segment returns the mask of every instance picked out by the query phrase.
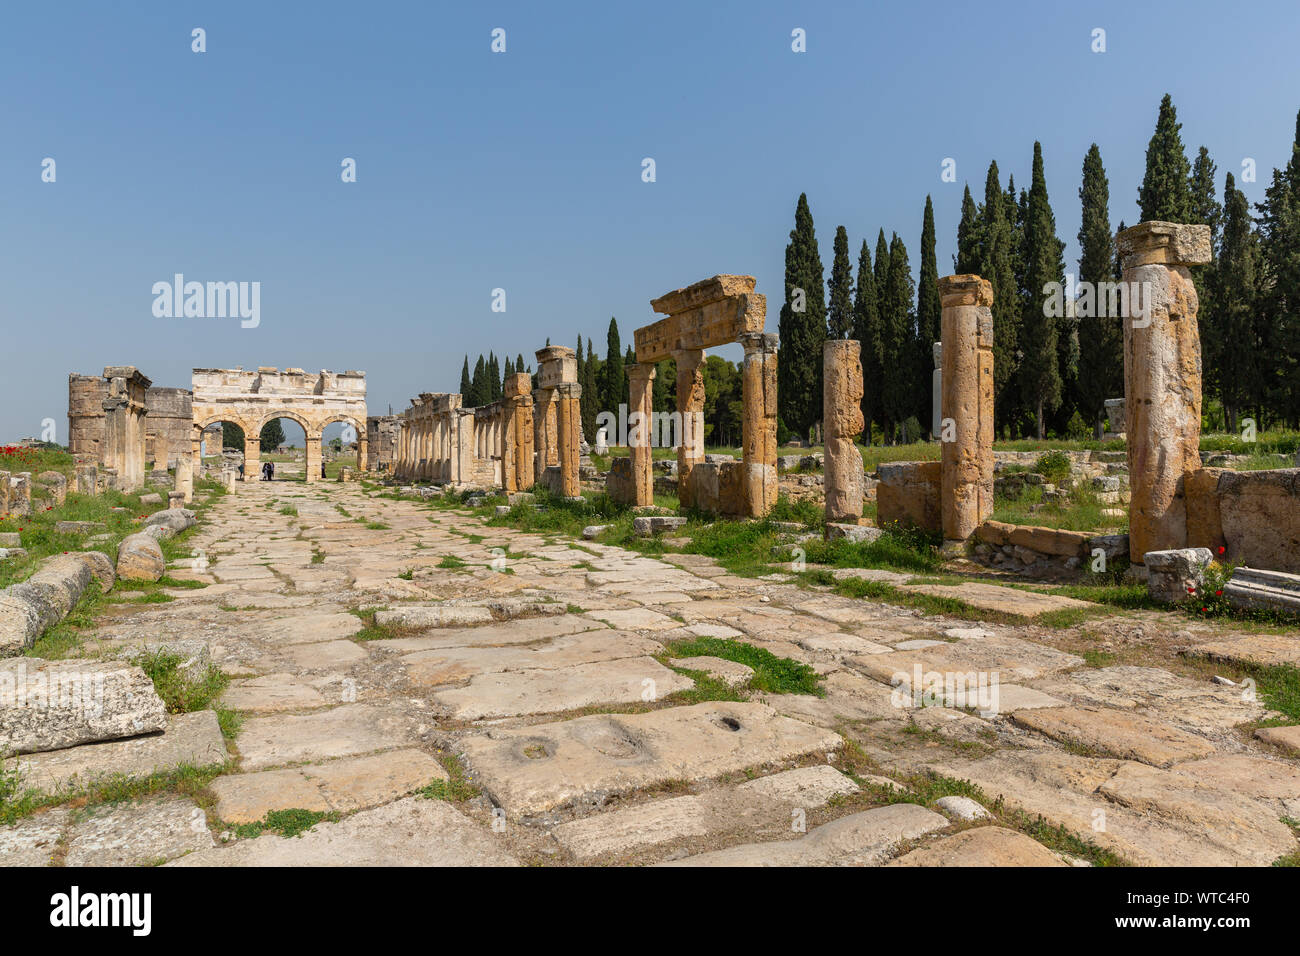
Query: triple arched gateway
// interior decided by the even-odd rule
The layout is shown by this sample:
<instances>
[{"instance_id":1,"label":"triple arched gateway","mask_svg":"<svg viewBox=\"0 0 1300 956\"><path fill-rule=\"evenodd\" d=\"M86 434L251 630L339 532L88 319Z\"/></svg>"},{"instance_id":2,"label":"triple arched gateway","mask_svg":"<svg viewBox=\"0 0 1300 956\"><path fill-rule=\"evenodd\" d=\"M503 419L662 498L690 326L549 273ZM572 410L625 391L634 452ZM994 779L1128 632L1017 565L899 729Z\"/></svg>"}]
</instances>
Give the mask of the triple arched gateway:
<instances>
[{"instance_id":1,"label":"triple arched gateway","mask_svg":"<svg viewBox=\"0 0 1300 956\"><path fill-rule=\"evenodd\" d=\"M324 427L339 421L354 429L358 450L358 470L365 470L368 464L365 373L356 371L308 373L296 368L260 367L256 370L230 369L192 369L193 419L192 448L196 475L201 471L200 447L203 430L218 422L232 422L244 431L245 480L259 473L261 428L271 420L285 418L300 424L306 437L306 481L319 481L322 460L321 439Z\"/></svg>"}]
</instances>

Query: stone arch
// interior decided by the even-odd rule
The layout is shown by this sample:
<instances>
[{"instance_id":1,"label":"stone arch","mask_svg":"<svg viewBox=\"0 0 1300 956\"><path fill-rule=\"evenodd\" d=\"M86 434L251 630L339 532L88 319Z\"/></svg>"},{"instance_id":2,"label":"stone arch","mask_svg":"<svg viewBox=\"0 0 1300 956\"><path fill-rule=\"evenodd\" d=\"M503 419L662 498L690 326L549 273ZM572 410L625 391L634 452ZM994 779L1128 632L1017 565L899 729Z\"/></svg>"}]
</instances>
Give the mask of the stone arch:
<instances>
[{"instance_id":1,"label":"stone arch","mask_svg":"<svg viewBox=\"0 0 1300 956\"><path fill-rule=\"evenodd\" d=\"M338 412L329 414L320 421L320 432L322 436L325 428L334 423L342 423L352 426L356 434L357 456L357 471L363 471L368 470L368 439L366 423L363 419L359 421L355 415L347 413Z\"/></svg>"}]
</instances>

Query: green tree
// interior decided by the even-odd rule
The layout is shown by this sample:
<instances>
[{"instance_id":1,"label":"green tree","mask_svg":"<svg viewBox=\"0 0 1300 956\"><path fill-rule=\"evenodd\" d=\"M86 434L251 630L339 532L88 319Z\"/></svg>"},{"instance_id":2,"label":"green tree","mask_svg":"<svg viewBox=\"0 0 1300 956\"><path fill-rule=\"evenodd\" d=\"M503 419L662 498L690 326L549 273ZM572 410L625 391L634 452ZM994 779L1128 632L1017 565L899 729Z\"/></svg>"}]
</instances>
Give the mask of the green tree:
<instances>
[{"instance_id":1,"label":"green tree","mask_svg":"<svg viewBox=\"0 0 1300 956\"><path fill-rule=\"evenodd\" d=\"M285 442L285 436L279 418L269 420L262 428L259 436L260 448L262 452L273 452Z\"/></svg>"},{"instance_id":2,"label":"green tree","mask_svg":"<svg viewBox=\"0 0 1300 956\"><path fill-rule=\"evenodd\" d=\"M1109 187L1099 148L1094 142L1084 158L1079 196L1082 206L1081 224L1077 237L1081 253L1078 278L1091 295L1091 307L1085 307L1079 321L1080 368L1078 379L1080 410L1086 421L1093 425L1096 437L1100 438L1104 430L1104 404L1107 399L1123 395L1123 319L1119 316L1102 315L1104 301L1095 294L1101 283L1111 283L1117 251L1109 219Z\"/></svg>"},{"instance_id":3,"label":"green tree","mask_svg":"<svg viewBox=\"0 0 1300 956\"><path fill-rule=\"evenodd\" d=\"M472 390L472 383L467 354L466 354L461 374L460 393L467 402Z\"/></svg>"},{"instance_id":4,"label":"green tree","mask_svg":"<svg viewBox=\"0 0 1300 956\"><path fill-rule=\"evenodd\" d=\"M780 314L778 327L781 355L778 365L778 418L805 438L813 424L820 419L822 402L822 353L827 329L824 276L813 220L805 194L801 194L797 203L794 228L790 233L785 252L784 302Z\"/></svg>"},{"instance_id":5,"label":"green tree","mask_svg":"<svg viewBox=\"0 0 1300 956\"><path fill-rule=\"evenodd\" d=\"M222 447L237 449L243 452L245 444L245 436L242 428L235 424L230 422L222 422Z\"/></svg>"},{"instance_id":6,"label":"green tree","mask_svg":"<svg viewBox=\"0 0 1300 956\"><path fill-rule=\"evenodd\" d=\"M882 339L878 295L868 245L864 238L860 251L854 311L853 337L859 342L863 372L864 388L861 406L864 418L864 442L871 444L872 423L884 413L880 392L882 381Z\"/></svg>"},{"instance_id":7,"label":"green tree","mask_svg":"<svg viewBox=\"0 0 1300 956\"><path fill-rule=\"evenodd\" d=\"M1236 189L1233 174L1225 176L1223 232L1217 265L1210 277L1215 305L1216 333L1207 345L1207 372L1211 371L1224 409L1226 430L1235 433L1241 409L1252 399L1252 383L1267 379L1267 363L1258 339L1256 324L1260 249L1257 235L1252 227L1249 205L1244 194Z\"/></svg>"},{"instance_id":8,"label":"green tree","mask_svg":"<svg viewBox=\"0 0 1300 956\"><path fill-rule=\"evenodd\" d=\"M1047 283L1064 284L1063 244L1056 236L1054 215L1049 201L1040 142L1035 142L1033 164L1024 239L1026 287L1031 298L1019 331L1021 358L1019 373L1020 396L1025 405L1035 416L1037 438L1045 438L1046 413L1059 406L1062 396L1062 380L1058 350L1061 318L1050 314L1044 303Z\"/></svg>"},{"instance_id":9,"label":"green tree","mask_svg":"<svg viewBox=\"0 0 1300 956\"><path fill-rule=\"evenodd\" d=\"M478 407L487 403L486 396L488 391L486 362L481 352L473 371L469 398L464 401L468 407Z\"/></svg>"},{"instance_id":10,"label":"green tree","mask_svg":"<svg viewBox=\"0 0 1300 956\"><path fill-rule=\"evenodd\" d=\"M980 266L980 254L982 239L980 233L981 223L978 208L967 184L964 190L957 239L957 252L954 257L954 274L978 274Z\"/></svg>"},{"instance_id":11,"label":"green tree","mask_svg":"<svg viewBox=\"0 0 1300 956\"><path fill-rule=\"evenodd\" d=\"M579 362L579 373L582 392L580 403L583 430L588 442L595 443L596 423L599 412L598 361L594 352L593 339L588 336L585 360L580 349L577 355Z\"/></svg>"},{"instance_id":12,"label":"green tree","mask_svg":"<svg viewBox=\"0 0 1300 956\"><path fill-rule=\"evenodd\" d=\"M1190 167L1184 151L1176 110L1168 93L1161 100L1156 127L1146 152L1146 169L1138 198L1142 221L1164 221L1183 223L1191 221L1191 201L1188 189Z\"/></svg>"},{"instance_id":13,"label":"green tree","mask_svg":"<svg viewBox=\"0 0 1300 956\"><path fill-rule=\"evenodd\" d=\"M916 399L913 404L914 412L920 420L929 420L932 400L932 390L926 387L933 369L933 344L941 339L941 304L939 296L935 222L931 197L927 195L924 209L921 239L921 258L917 293L916 338L912 392Z\"/></svg>"},{"instance_id":14,"label":"green tree","mask_svg":"<svg viewBox=\"0 0 1300 956\"><path fill-rule=\"evenodd\" d=\"M829 306L827 312L827 338L843 339L848 337L853 323L853 306L852 269L849 257L847 233L844 226L837 226L833 249L833 262L829 285Z\"/></svg>"},{"instance_id":15,"label":"green tree","mask_svg":"<svg viewBox=\"0 0 1300 956\"><path fill-rule=\"evenodd\" d=\"M985 188L985 199L980 210L982 220L979 231L981 239L978 274L990 282L994 297L992 309L993 319L994 389L998 412L1005 413L1008 388L1016 369L1021 306L1011 256L1012 230L1007 218L1007 206L1000 185L997 163L993 160L988 169Z\"/></svg>"},{"instance_id":16,"label":"green tree","mask_svg":"<svg viewBox=\"0 0 1300 956\"><path fill-rule=\"evenodd\" d=\"M626 388L626 376L624 370L624 354L622 348L616 319L612 317L607 330L607 348L606 357L601 371L602 377L600 387L602 410L617 414L619 404L623 401Z\"/></svg>"},{"instance_id":17,"label":"green tree","mask_svg":"<svg viewBox=\"0 0 1300 956\"><path fill-rule=\"evenodd\" d=\"M1255 340L1262 356L1267 356L1263 373L1251 383L1249 401L1255 408L1255 416L1262 428L1264 404L1271 401L1282 417L1293 426L1300 425L1300 259L1300 118L1298 114L1290 159L1284 169L1275 168L1263 202L1257 205L1261 263Z\"/></svg>"},{"instance_id":18,"label":"green tree","mask_svg":"<svg viewBox=\"0 0 1300 956\"><path fill-rule=\"evenodd\" d=\"M914 365L911 359L915 347L914 324L915 287L904 242L893 233L889 249L889 271L881 301L883 384L883 400L892 424L901 424L912 414L914 405L913 382ZM900 436L914 441L918 436Z\"/></svg>"}]
</instances>

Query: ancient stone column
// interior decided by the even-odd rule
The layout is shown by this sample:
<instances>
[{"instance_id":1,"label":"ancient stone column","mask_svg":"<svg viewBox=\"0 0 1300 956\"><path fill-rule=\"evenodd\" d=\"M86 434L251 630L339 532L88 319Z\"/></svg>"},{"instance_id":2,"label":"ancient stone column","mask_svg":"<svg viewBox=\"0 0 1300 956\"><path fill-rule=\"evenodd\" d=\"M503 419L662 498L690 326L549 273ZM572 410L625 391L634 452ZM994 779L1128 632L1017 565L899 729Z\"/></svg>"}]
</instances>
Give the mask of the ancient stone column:
<instances>
[{"instance_id":1,"label":"ancient stone column","mask_svg":"<svg viewBox=\"0 0 1300 956\"><path fill-rule=\"evenodd\" d=\"M511 375L504 383L503 409L504 419L502 451L503 485L507 493L525 490L534 484L533 445L534 435L531 375L523 372Z\"/></svg>"},{"instance_id":2,"label":"ancient stone column","mask_svg":"<svg viewBox=\"0 0 1300 956\"><path fill-rule=\"evenodd\" d=\"M304 463L306 482L311 483L321 481L322 451L322 437L320 433L306 434Z\"/></svg>"},{"instance_id":3,"label":"ancient stone column","mask_svg":"<svg viewBox=\"0 0 1300 956\"><path fill-rule=\"evenodd\" d=\"M932 354L934 369L932 373L932 440L941 440L942 422L942 342L935 342L932 346Z\"/></svg>"},{"instance_id":4,"label":"ancient stone column","mask_svg":"<svg viewBox=\"0 0 1300 956\"><path fill-rule=\"evenodd\" d=\"M261 466L260 457L260 436L251 429L245 429L244 456L244 481L257 481L261 479L260 470ZM310 440L306 443L310 446Z\"/></svg>"},{"instance_id":5,"label":"ancient stone column","mask_svg":"<svg viewBox=\"0 0 1300 956\"><path fill-rule=\"evenodd\" d=\"M777 448L777 363L778 335L770 333L753 332L743 334L738 338L744 350L742 377L742 396L743 410L742 437L745 483L746 514L753 517L766 516L776 503L778 488L776 468Z\"/></svg>"},{"instance_id":6,"label":"ancient stone column","mask_svg":"<svg viewBox=\"0 0 1300 956\"><path fill-rule=\"evenodd\" d=\"M193 479L191 461L188 457L183 456L177 459L174 481L174 490L180 492L186 504L192 503L193 497Z\"/></svg>"},{"instance_id":7,"label":"ancient stone column","mask_svg":"<svg viewBox=\"0 0 1300 956\"><path fill-rule=\"evenodd\" d=\"M703 375L704 349L680 349L672 352L677 372L676 395L676 408L681 421L678 433L678 501L684 508L694 505L694 493L691 487L691 472L695 465L703 460L703 413L705 398Z\"/></svg>"},{"instance_id":8,"label":"ancient stone column","mask_svg":"<svg viewBox=\"0 0 1300 956\"><path fill-rule=\"evenodd\" d=\"M630 401L628 413L629 427L628 439L631 457L633 504L637 506L653 505L653 475L652 464L654 415L653 410L653 383L656 376L656 366L652 364L634 364L628 367ZM634 423L632 415L638 416Z\"/></svg>"},{"instance_id":9,"label":"ancient stone column","mask_svg":"<svg viewBox=\"0 0 1300 956\"><path fill-rule=\"evenodd\" d=\"M1126 439L1130 487L1130 560L1141 564L1144 553L1185 548L1187 541L1184 477L1200 467L1199 438L1201 415L1201 355L1197 320L1198 298L1188 266L1208 263L1212 257L1209 226L1147 221L1119 233L1118 240L1127 304L1124 316Z\"/></svg>"},{"instance_id":10,"label":"ancient stone column","mask_svg":"<svg viewBox=\"0 0 1300 956\"><path fill-rule=\"evenodd\" d=\"M76 483L75 489L78 494L89 496L95 496L98 492L98 467L93 464L78 464L75 468Z\"/></svg>"},{"instance_id":11,"label":"ancient stone column","mask_svg":"<svg viewBox=\"0 0 1300 956\"><path fill-rule=\"evenodd\" d=\"M938 280L942 311L941 325L942 393L940 430L941 450L941 507L943 536L949 542L965 542L993 512L993 382L992 283L976 275L953 275Z\"/></svg>"},{"instance_id":12,"label":"ancient stone column","mask_svg":"<svg viewBox=\"0 0 1300 956\"><path fill-rule=\"evenodd\" d=\"M555 387L558 398L556 411L557 419L557 440L560 475L560 493L563 497L575 498L581 495L579 468L581 433L581 419L580 404L581 386L575 383L565 383Z\"/></svg>"},{"instance_id":13,"label":"ancient stone column","mask_svg":"<svg viewBox=\"0 0 1300 956\"><path fill-rule=\"evenodd\" d=\"M120 491L131 492L143 486L145 458L145 431L144 424L146 394L151 382L134 367L122 366L104 368L104 378L108 380L108 389L102 404L104 415L104 427L101 448L102 463L118 472Z\"/></svg>"},{"instance_id":14,"label":"ancient stone column","mask_svg":"<svg viewBox=\"0 0 1300 956\"><path fill-rule=\"evenodd\" d=\"M371 465L370 460L367 436L359 434L357 441L357 472L365 472L369 470Z\"/></svg>"},{"instance_id":15,"label":"ancient stone column","mask_svg":"<svg viewBox=\"0 0 1300 956\"><path fill-rule=\"evenodd\" d=\"M864 479L863 461L855 441L863 432L864 420L861 408L863 389L863 374L860 343L855 340L831 339L824 342L823 353L824 368L823 384L824 468L825 516L827 522L845 522L856 525L862 514Z\"/></svg>"}]
</instances>

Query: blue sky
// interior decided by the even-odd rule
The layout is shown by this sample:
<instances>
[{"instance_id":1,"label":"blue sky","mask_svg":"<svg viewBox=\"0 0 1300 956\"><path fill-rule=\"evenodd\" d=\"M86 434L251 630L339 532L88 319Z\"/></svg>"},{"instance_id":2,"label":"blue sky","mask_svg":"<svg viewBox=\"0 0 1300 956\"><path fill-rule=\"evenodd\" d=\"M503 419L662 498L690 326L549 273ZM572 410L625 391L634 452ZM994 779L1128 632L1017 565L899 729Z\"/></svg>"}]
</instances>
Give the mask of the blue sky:
<instances>
[{"instance_id":1,"label":"blue sky","mask_svg":"<svg viewBox=\"0 0 1300 956\"><path fill-rule=\"evenodd\" d=\"M1206 2L1038 3L658 3L648 4L432 3L8 3L0 11L0 440L39 434L41 419L54 417L66 442L66 374L134 363L160 385L188 385L192 366L267 366L366 370L371 414L401 407L418 391L456 390L463 353L522 354L596 334L601 353L611 314L625 334L651 320L650 298L721 271L756 274L774 332L782 294L783 255L798 193L807 191L828 270L835 226L846 225L853 253L880 228L902 235L916 268L925 195L935 198L941 275L950 271L963 182L979 196L990 158L1027 186L1034 139L1043 141L1048 186L1071 267L1077 256L1079 170L1089 143L1098 142L1110 178L1112 225L1136 219L1136 193L1161 94L1173 94L1189 155L1204 143L1223 174L1254 158L1259 181L1242 185L1252 203L1288 155L1300 96L1300 62L1294 55L1300 6L1288 1L1231 8ZM155 318L151 286L180 272L197 281L261 281L261 325L247 330L233 319ZM357 160L357 183L340 182L343 158ZM940 182L943 158L956 159L957 183ZM207 53L191 52L192 28L206 29ZM1091 31L1106 29L1107 52L1091 53ZM791 52L792 29L807 31L807 53ZM641 182L642 158L655 158L657 182ZM506 30L506 53L491 53L491 30ZM505 288L507 312L491 312L492 289ZM45 157L56 160L57 182L40 181Z\"/></svg>"}]
</instances>

